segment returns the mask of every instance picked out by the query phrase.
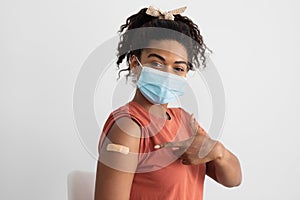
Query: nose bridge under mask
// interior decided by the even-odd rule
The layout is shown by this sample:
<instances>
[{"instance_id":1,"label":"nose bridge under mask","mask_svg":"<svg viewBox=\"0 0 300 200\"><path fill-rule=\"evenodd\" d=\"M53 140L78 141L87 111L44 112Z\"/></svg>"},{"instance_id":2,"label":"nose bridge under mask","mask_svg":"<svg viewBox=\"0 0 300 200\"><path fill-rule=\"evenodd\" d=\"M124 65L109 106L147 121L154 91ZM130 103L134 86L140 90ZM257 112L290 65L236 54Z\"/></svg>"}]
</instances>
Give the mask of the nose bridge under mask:
<instances>
[{"instance_id":1,"label":"nose bridge under mask","mask_svg":"<svg viewBox=\"0 0 300 200\"><path fill-rule=\"evenodd\" d=\"M161 104L168 103L183 95L184 94L184 90L186 83L186 78L181 76L166 72L156 69L151 67L143 66L137 58L137 62L139 63L141 71L138 75L137 87L139 88L144 97L150 101L155 104Z\"/></svg>"}]
</instances>

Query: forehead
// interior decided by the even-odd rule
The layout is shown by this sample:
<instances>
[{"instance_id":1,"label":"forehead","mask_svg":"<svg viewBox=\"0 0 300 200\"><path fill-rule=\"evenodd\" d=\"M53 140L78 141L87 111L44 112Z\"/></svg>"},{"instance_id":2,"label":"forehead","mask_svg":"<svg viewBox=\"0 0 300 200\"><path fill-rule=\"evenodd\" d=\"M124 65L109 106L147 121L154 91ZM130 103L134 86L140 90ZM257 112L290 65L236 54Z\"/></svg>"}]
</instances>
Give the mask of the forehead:
<instances>
[{"instance_id":1,"label":"forehead","mask_svg":"<svg viewBox=\"0 0 300 200\"><path fill-rule=\"evenodd\" d=\"M174 59L187 60L188 58L187 52L185 47L181 44L178 42L174 40L153 40L149 42L148 48L143 51L145 54L152 53L156 53L161 55L165 55L167 57L173 57Z\"/></svg>"}]
</instances>

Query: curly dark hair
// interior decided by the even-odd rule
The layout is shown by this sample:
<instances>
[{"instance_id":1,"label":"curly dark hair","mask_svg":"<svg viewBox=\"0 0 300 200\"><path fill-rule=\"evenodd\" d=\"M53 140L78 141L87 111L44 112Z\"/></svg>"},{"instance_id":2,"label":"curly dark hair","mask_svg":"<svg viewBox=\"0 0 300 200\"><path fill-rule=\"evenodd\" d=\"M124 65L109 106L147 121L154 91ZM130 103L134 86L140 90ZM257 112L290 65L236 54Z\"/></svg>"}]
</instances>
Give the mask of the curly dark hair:
<instances>
[{"instance_id":1,"label":"curly dark hair","mask_svg":"<svg viewBox=\"0 0 300 200\"><path fill-rule=\"evenodd\" d=\"M205 56L206 50L212 52L204 43L198 27L192 20L185 16L179 14L174 16L174 20L159 19L156 17L151 16L146 13L147 8L143 8L137 13L127 18L126 23L121 26L119 31L120 35L120 41L118 45L117 60L117 66L119 70L120 68L120 64L122 63L125 57L126 57L128 68L120 70L119 71L118 75L120 79L120 73L124 71L129 71L125 78L127 79L131 72L130 73L129 61L131 56L134 55L140 58L141 52L142 51L141 47L147 47L151 40L159 40L168 39L175 40L182 44L186 48L189 58L188 70L195 70L195 68L200 68L200 66L206 67L206 58ZM142 30L137 32L132 33L133 30ZM158 29L159 27L159 34L157 34ZM168 31L161 31L166 30Z\"/></svg>"}]
</instances>

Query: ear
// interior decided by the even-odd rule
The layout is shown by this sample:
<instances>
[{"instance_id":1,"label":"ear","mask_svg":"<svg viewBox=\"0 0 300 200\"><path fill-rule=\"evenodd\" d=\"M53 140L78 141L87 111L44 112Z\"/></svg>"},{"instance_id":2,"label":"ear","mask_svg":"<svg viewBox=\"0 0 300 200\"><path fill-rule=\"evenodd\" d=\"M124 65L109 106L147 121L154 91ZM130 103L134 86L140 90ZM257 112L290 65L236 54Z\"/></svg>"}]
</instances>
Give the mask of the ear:
<instances>
[{"instance_id":1,"label":"ear","mask_svg":"<svg viewBox=\"0 0 300 200\"><path fill-rule=\"evenodd\" d=\"M130 58L129 66L131 70L136 69L134 68L138 65L137 58L135 55L132 55Z\"/></svg>"}]
</instances>

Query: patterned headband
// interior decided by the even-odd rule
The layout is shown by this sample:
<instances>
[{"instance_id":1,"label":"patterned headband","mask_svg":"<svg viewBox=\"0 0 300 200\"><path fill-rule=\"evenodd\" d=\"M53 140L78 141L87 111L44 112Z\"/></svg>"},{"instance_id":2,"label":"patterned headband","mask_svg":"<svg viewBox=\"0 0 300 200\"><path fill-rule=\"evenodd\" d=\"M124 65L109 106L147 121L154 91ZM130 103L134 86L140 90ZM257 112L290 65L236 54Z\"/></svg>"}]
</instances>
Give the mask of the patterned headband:
<instances>
[{"instance_id":1,"label":"patterned headband","mask_svg":"<svg viewBox=\"0 0 300 200\"><path fill-rule=\"evenodd\" d=\"M182 13L186 10L187 6L183 7L173 10L167 12L161 11L162 10L156 8L152 6L148 6L150 7L146 10L146 14L147 14L154 17L158 17L159 19L174 20L174 15L177 15Z\"/></svg>"}]
</instances>

